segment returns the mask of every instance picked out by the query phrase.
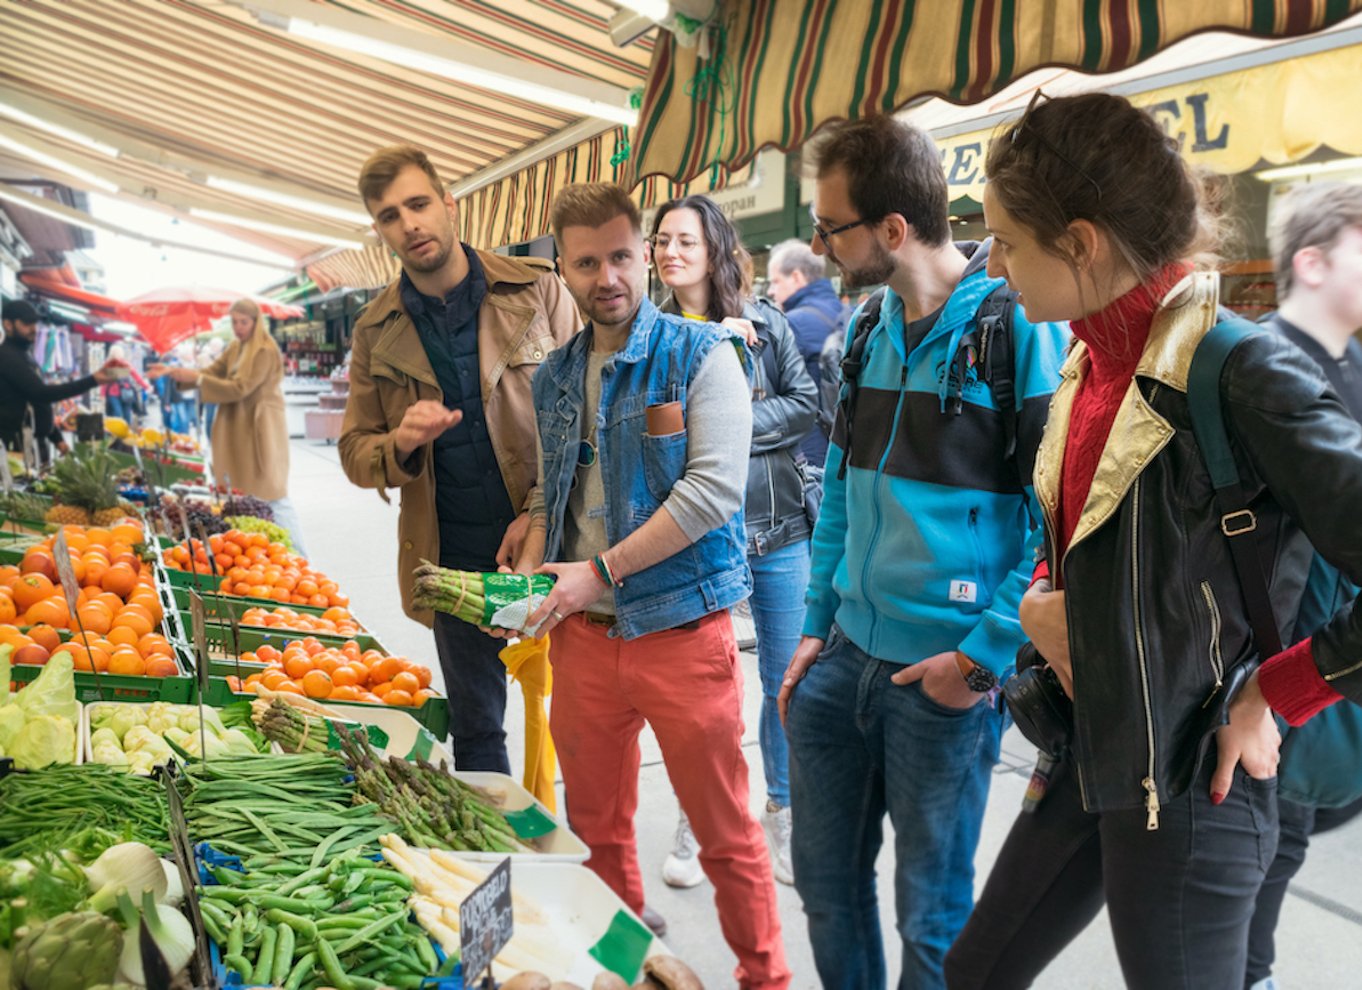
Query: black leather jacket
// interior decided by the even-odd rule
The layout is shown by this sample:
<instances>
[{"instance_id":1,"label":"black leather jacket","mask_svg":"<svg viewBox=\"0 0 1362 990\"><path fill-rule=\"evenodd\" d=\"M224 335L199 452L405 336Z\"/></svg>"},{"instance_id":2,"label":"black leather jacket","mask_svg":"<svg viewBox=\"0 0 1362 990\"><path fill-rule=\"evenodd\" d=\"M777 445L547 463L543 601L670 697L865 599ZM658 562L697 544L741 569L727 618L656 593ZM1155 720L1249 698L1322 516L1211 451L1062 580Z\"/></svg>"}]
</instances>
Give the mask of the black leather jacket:
<instances>
[{"instance_id":1,"label":"black leather jacket","mask_svg":"<svg viewBox=\"0 0 1362 990\"><path fill-rule=\"evenodd\" d=\"M1074 750L1084 804L1090 812L1145 806L1155 827L1160 804L1188 789L1203 758L1215 759L1213 730L1223 723L1229 698L1258 659L1232 562L1202 458L1193 438L1186 394L1188 366L1197 344L1217 319L1215 277L1196 274L1156 316L1144 353L1108 438L1077 529L1062 560L1056 561L1053 533L1064 447L1074 393L1086 369L1085 347L1079 342L1064 367L1036 462L1035 487L1047 520L1047 555L1052 574L1063 576L1076 700ZM1262 333L1237 348L1223 370L1222 392L1229 434L1256 520L1279 628L1287 644L1314 547L1356 583L1362 580L1362 429L1336 399L1313 361L1278 334ZM1313 652L1320 671L1338 692L1362 704L1362 609L1347 607L1314 636Z\"/></svg>"},{"instance_id":2,"label":"black leather jacket","mask_svg":"<svg viewBox=\"0 0 1362 990\"><path fill-rule=\"evenodd\" d=\"M818 402L816 388L785 315L764 299L746 305L743 317L752 321L760 342L754 350L753 401L753 434L745 503L745 520L749 554L765 554L810 537L812 529L805 511L802 477L796 464L800 443L816 421ZM775 381L769 374L774 365Z\"/></svg>"},{"instance_id":3,"label":"black leather jacket","mask_svg":"<svg viewBox=\"0 0 1362 990\"><path fill-rule=\"evenodd\" d=\"M817 414L817 391L784 314L765 298L746 302L742 316L753 324L760 342L753 349L753 434L744 509L748 554L766 554L811 536L812 529L804 509L803 481L795 461L800 442L814 424ZM680 314L681 310L670 295L660 307L665 312ZM774 363L775 375L772 382L771 368Z\"/></svg>"}]
</instances>

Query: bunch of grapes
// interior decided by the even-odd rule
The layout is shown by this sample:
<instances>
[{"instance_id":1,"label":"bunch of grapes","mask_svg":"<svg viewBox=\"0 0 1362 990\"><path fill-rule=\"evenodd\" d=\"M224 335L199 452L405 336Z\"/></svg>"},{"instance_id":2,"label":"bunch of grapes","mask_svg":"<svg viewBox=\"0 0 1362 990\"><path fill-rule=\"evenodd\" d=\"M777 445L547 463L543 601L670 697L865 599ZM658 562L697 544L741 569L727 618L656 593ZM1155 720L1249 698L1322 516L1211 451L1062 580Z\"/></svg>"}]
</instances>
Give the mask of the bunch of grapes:
<instances>
[{"instance_id":1,"label":"bunch of grapes","mask_svg":"<svg viewBox=\"0 0 1362 990\"><path fill-rule=\"evenodd\" d=\"M224 517L235 516L250 516L270 521L274 520L273 510L268 502L249 495L233 495L224 500L221 511Z\"/></svg>"},{"instance_id":2,"label":"bunch of grapes","mask_svg":"<svg viewBox=\"0 0 1362 990\"><path fill-rule=\"evenodd\" d=\"M207 534L223 533L231 527L205 503L196 501L181 501L166 497L161 502L173 531L167 534L173 537L182 537L184 532L184 522L187 517L190 530L193 535L198 536L200 523Z\"/></svg>"}]
</instances>

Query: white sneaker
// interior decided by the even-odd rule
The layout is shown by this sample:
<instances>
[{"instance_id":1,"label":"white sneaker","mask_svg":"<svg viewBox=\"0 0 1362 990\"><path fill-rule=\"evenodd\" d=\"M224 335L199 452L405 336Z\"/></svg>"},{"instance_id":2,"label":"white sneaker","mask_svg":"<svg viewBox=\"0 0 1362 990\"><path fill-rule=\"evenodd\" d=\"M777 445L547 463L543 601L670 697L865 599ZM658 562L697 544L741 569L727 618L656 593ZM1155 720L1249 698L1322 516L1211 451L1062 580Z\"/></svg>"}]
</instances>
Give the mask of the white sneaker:
<instances>
[{"instance_id":1,"label":"white sneaker","mask_svg":"<svg viewBox=\"0 0 1362 990\"><path fill-rule=\"evenodd\" d=\"M762 817L762 823L771 851L773 873L776 880L787 885L792 885L794 880L791 855L792 818L790 808L778 806L768 799L765 812Z\"/></svg>"},{"instance_id":2,"label":"white sneaker","mask_svg":"<svg viewBox=\"0 0 1362 990\"><path fill-rule=\"evenodd\" d=\"M679 819L672 850L663 864L662 875L665 883L675 888L691 888L703 883L705 876L698 859L699 846L686 817L683 813Z\"/></svg>"}]
</instances>

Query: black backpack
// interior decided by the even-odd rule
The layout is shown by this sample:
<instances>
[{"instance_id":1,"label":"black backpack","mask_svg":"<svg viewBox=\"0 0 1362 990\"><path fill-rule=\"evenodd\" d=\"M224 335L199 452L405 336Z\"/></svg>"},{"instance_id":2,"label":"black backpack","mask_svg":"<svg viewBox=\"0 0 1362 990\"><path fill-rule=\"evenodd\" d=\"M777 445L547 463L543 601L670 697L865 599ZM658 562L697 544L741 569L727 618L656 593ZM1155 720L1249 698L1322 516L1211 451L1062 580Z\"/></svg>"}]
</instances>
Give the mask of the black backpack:
<instances>
[{"instance_id":1,"label":"black backpack","mask_svg":"<svg viewBox=\"0 0 1362 990\"><path fill-rule=\"evenodd\" d=\"M963 411L963 391L972 348L982 372L981 378L989 387L1003 418L1006 460L1015 456L1018 411L1016 405L1011 330L1017 295L1004 284L988 295L977 309L973 328L963 335L952 361L954 390L948 398L950 409L957 416ZM841 373L845 387L838 408L843 420L845 433L844 456L839 466L838 479L844 479L851 448L852 425L860 376L862 371L868 338L878 322L885 291L882 287L867 299L856 322L853 338L841 361Z\"/></svg>"}]
</instances>

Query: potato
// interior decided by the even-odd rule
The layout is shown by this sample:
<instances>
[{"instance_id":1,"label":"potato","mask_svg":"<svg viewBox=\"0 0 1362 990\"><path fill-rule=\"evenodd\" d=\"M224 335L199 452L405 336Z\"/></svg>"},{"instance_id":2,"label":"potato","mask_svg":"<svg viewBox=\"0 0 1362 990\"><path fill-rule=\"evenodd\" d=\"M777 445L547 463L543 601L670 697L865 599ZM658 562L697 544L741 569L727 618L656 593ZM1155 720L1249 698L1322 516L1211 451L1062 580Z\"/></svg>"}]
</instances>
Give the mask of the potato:
<instances>
[{"instance_id":1,"label":"potato","mask_svg":"<svg viewBox=\"0 0 1362 990\"><path fill-rule=\"evenodd\" d=\"M555 981L548 990L584 990L576 984L566 981Z\"/></svg>"},{"instance_id":2,"label":"potato","mask_svg":"<svg viewBox=\"0 0 1362 990\"><path fill-rule=\"evenodd\" d=\"M533 971L521 971L501 985L501 990L550 990L552 982L546 975Z\"/></svg>"},{"instance_id":3,"label":"potato","mask_svg":"<svg viewBox=\"0 0 1362 990\"><path fill-rule=\"evenodd\" d=\"M591 990L630 990L629 986L626 981L613 972L606 970L597 975L593 981Z\"/></svg>"},{"instance_id":4,"label":"potato","mask_svg":"<svg viewBox=\"0 0 1362 990\"><path fill-rule=\"evenodd\" d=\"M644 970L647 976L669 990L704 990L704 985L693 971L683 962L674 956L658 955L644 961Z\"/></svg>"}]
</instances>

